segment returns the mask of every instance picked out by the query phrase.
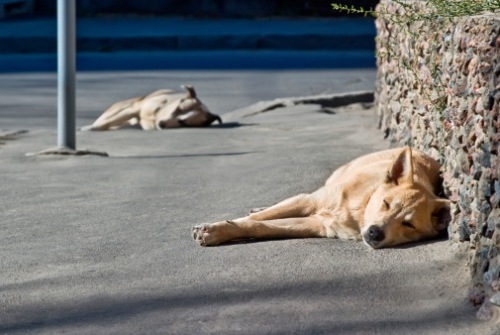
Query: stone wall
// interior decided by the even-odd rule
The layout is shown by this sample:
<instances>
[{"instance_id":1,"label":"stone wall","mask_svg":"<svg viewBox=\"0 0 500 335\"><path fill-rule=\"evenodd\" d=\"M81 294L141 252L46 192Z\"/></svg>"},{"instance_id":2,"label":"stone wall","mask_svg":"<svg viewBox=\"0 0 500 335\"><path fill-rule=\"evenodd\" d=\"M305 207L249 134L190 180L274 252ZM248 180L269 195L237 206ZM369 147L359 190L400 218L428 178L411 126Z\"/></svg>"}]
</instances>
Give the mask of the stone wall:
<instances>
[{"instance_id":1,"label":"stone wall","mask_svg":"<svg viewBox=\"0 0 500 335\"><path fill-rule=\"evenodd\" d=\"M450 239L462 242L464 247L471 255L470 263L472 276L471 299L475 304L483 304L478 314L487 319L496 305L500 306L500 161L499 157L500 61L500 13L454 19L450 22L441 19L418 21L408 24L398 24L393 21L401 17L404 9L389 0L382 0L380 5L395 16L377 18L377 60L378 68L376 98L376 106L380 121L379 125L393 146L411 145L428 153L442 162L445 194L452 202L452 223L449 228ZM425 11L423 3L414 4Z\"/></svg>"}]
</instances>

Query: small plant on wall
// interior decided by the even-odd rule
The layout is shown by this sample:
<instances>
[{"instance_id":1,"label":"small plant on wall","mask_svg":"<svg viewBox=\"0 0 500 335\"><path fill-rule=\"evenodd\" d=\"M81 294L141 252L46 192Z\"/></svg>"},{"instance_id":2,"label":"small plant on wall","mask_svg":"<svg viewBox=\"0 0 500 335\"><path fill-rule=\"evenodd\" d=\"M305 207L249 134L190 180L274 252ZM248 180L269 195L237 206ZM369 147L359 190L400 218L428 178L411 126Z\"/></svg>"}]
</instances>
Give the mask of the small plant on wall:
<instances>
[{"instance_id":1,"label":"small plant on wall","mask_svg":"<svg viewBox=\"0 0 500 335\"><path fill-rule=\"evenodd\" d=\"M375 8L366 8L336 3L331 4L333 10L349 14L363 15L381 19L388 25L396 26L399 32L411 38L415 38L421 34L423 26L431 22L436 25L438 30L443 30L450 21L456 18L500 11L500 0L424 0L420 1L392 0L393 3L399 6L399 10L395 14L394 10L389 10L384 4L380 4ZM454 31L449 31L444 41L433 41L433 46L426 51L432 53L428 58L436 61L423 63L421 55L408 55L404 57L399 56L392 49L392 43L380 43L380 38L401 38L401 36L378 36L376 54L379 63L395 61L399 67L404 68L420 89L422 94L427 97L435 108L442 111L446 108L446 91L449 84L442 81L442 74L439 68L439 63L441 43L449 42L453 37ZM419 71L415 70L420 67Z\"/></svg>"},{"instance_id":2,"label":"small plant on wall","mask_svg":"<svg viewBox=\"0 0 500 335\"><path fill-rule=\"evenodd\" d=\"M494 12L500 9L500 0L429 0L415 1L393 0L393 2L406 9L403 15L396 16L388 11L382 5L376 10L372 8L368 9L361 7L351 6L335 3L330 4L335 11L351 14L361 14L367 16L380 17L384 17L392 22L400 24L406 24L421 20L432 20L446 18L451 18L476 15L486 12ZM417 7L417 3L424 3L427 10L424 12Z\"/></svg>"}]
</instances>

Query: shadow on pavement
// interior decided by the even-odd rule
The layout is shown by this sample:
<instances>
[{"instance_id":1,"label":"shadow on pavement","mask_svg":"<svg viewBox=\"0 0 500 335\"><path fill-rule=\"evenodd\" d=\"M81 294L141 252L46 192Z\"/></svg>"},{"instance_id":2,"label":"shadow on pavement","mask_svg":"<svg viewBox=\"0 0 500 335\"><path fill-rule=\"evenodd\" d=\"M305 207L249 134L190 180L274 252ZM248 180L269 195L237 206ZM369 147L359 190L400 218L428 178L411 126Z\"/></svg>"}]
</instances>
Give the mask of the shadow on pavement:
<instances>
[{"instance_id":1,"label":"shadow on pavement","mask_svg":"<svg viewBox=\"0 0 500 335\"><path fill-rule=\"evenodd\" d=\"M218 153L214 153L192 154L185 154L163 155L157 155L159 156L147 155L142 156L140 155L136 156L132 155L128 156L110 156L110 158L127 159L156 159L177 158L200 157L208 157L229 156L233 156L244 155L248 154L259 153L259 151L250 151L246 152L238 152Z\"/></svg>"},{"instance_id":2,"label":"shadow on pavement","mask_svg":"<svg viewBox=\"0 0 500 335\"><path fill-rule=\"evenodd\" d=\"M416 333L431 329L435 331L473 322L464 309L447 303L433 303L433 292L410 290L393 286L386 273L366 273L353 276L338 275L334 278L318 278L300 282L285 278L278 282L245 284L234 282L220 282L199 287L180 287L164 294L147 296L134 294L132 289L126 296L105 295L85 297L75 300L40 302L27 306L19 306L10 316L10 321L3 316L0 331L7 333L32 331L37 332L67 326L78 326L81 331L88 326L98 327L102 331L107 326L114 327L120 325L129 331L135 326L131 319L147 320L148 314L161 313L163 321L171 321L170 327L184 333L204 333L203 328L211 333L222 326L225 333L233 333L235 329L246 329L255 333L312 334L327 333L358 334L375 330L393 334ZM0 291L38 287L39 291L46 287L76 280L73 276L63 278L50 278L0 287ZM381 319L376 317L376 304L384 301L398 309L405 309L406 318L402 319L388 315ZM279 325L280 331L276 333L275 314L277 309L288 315L289 323ZM372 291L370 300L356 299L361 291L352 289L363 286ZM417 268L408 266L405 270L420 278L429 270L424 267ZM385 296L386 290L378 290L380 286L392 287L391 296ZM326 304L323 300L325 292L329 292L330 300ZM324 316L337 314L334 322ZM443 320L453 320L449 325ZM373 321L366 317L370 313ZM400 301L407 301L403 306ZM254 323L259 318L259 325ZM443 267L447 262L441 262Z\"/></svg>"}]
</instances>

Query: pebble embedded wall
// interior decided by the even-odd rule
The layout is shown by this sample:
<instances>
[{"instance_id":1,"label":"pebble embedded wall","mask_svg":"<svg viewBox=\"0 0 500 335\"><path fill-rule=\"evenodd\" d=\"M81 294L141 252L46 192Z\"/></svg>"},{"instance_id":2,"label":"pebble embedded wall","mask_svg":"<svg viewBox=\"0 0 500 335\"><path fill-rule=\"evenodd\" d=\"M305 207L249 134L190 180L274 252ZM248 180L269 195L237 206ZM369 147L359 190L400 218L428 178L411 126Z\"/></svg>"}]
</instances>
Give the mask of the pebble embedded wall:
<instances>
[{"instance_id":1,"label":"pebble embedded wall","mask_svg":"<svg viewBox=\"0 0 500 335\"><path fill-rule=\"evenodd\" d=\"M452 223L449 228L450 239L465 242L471 254L472 294L476 303L482 303L486 310L491 303L500 306L500 161L499 157L500 99L500 15L496 13L455 19L451 22L443 20L419 21L407 25L395 24L390 18L378 18L376 22L377 30L377 60L376 107L379 118L379 125L393 146L409 145L427 152L442 163L444 192L452 202ZM389 12L400 17L403 8L389 0L382 0L380 4Z\"/></svg>"}]
</instances>

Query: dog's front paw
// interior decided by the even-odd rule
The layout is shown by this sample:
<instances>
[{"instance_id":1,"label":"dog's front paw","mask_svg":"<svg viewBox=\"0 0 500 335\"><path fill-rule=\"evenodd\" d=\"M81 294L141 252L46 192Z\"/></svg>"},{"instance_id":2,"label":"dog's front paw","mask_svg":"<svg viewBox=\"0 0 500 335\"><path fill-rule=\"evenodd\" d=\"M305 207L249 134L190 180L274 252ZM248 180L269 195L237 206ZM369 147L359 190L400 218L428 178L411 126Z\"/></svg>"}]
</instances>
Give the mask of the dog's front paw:
<instances>
[{"instance_id":1,"label":"dog's front paw","mask_svg":"<svg viewBox=\"0 0 500 335\"><path fill-rule=\"evenodd\" d=\"M202 246L207 246L216 245L220 243L217 235L217 227L213 224L203 224L192 227L192 235L195 240Z\"/></svg>"}]
</instances>

